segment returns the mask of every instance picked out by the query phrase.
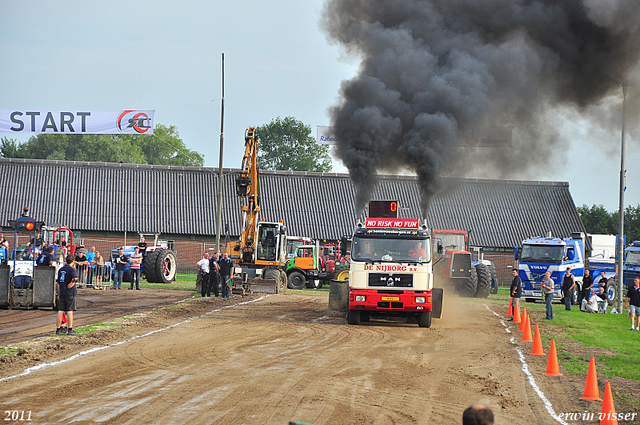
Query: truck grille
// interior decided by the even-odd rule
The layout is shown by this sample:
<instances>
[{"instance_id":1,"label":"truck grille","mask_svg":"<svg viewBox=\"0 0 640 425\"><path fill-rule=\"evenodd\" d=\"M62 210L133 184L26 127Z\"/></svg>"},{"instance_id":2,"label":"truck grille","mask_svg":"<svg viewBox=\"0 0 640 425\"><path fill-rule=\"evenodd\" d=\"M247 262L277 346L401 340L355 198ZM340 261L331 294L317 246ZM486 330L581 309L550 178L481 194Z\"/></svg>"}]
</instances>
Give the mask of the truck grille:
<instances>
[{"instance_id":1,"label":"truck grille","mask_svg":"<svg viewBox=\"0 0 640 425\"><path fill-rule=\"evenodd\" d=\"M393 308L402 309L403 307L403 303L401 302L392 302L385 301L381 302L378 302L377 304L378 308Z\"/></svg>"},{"instance_id":2,"label":"truck grille","mask_svg":"<svg viewBox=\"0 0 640 425\"><path fill-rule=\"evenodd\" d=\"M413 288L413 274L398 274L376 273L370 273L368 276L368 283L370 287L380 287L395 288L399 287L408 288Z\"/></svg>"}]
</instances>

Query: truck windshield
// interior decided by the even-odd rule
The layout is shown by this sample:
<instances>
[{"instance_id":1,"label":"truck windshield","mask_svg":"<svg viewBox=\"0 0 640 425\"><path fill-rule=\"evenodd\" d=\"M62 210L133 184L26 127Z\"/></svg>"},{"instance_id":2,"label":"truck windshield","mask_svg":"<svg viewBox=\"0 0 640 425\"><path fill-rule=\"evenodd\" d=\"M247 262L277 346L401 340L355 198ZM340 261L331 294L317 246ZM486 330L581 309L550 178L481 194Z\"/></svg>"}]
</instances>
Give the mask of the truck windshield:
<instances>
[{"instance_id":1,"label":"truck windshield","mask_svg":"<svg viewBox=\"0 0 640 425\"><path fill-rule=\"evenodd\" d=\"M399 238L387 237L383 238L354 236L352 250L352 261L377 262L425 263L430 261L430 248L428 239L424 238Z\"/></svg>"},{"instance_id":2,"label":"truck windshield","mask_svg":"<svg viewBox=\"0 0 640 425\"><path fill-rule=\"evenodd\" d=\"M626 257L625 264L630 265L640 265L640 252L629 251L628 253L627 251Z\"/></svg>"},{"instance_id":3,"label":"truck windshield","mask_svg":"<svg viewBox=\"0 0 640 425\"><path fill-rule=\"evenodd\" d=\"M520 262L548 263L559 264L562 262L564 250L564 246L535 245L524 245L522 249L522 253L520 258Z\"/></svg>"}]
</instances>

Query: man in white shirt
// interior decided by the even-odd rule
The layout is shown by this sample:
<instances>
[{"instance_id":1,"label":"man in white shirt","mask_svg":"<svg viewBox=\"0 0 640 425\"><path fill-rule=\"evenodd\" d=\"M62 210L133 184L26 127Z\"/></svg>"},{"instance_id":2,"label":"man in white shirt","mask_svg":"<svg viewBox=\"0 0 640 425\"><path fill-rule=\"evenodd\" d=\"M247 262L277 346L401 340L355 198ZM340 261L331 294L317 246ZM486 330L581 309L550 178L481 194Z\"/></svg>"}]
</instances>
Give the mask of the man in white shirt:
<instances>
[{"instance_id":1,"label":"man in white shirt","mask_svg":"<svg viewBox=\"0 0 640 425\"><path fill-rule=\"evenodd\" d=\"M209 283L209 253L205 252L202 259L196 263L196 264L202 273L201 290L201 297L210 297L211 293L211 289Z\"/></svg>"}]
</instances>

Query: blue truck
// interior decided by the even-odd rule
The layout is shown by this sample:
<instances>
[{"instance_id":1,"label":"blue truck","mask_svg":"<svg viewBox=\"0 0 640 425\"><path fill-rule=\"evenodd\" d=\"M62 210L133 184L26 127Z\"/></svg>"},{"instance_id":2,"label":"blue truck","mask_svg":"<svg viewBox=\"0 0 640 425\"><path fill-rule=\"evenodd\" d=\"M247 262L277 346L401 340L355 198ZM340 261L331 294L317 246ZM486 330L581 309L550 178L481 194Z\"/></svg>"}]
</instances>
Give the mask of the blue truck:
<instances>
[{"instance_id":1,"label":"blue truck","mask_svg":"<svg viewBox=\"0 0 640 425\"><path fill-rule=\"evenodd\" d=\"M616 235L588 235L592 249L590 257L585 257L585 235L581 233L572 233L571 238L550 238L536 237L523 240L521 250L516 249L516 260L519 260L518 272L523 284L522 296L528 303L544 299L540 287L546 272L550 270L555 290L554 299L563 300L561 289L562 283L562 277L568 266L574 276L577 284L572 295L572 303L577 305L578 291L581 286L586 265L594 279L594 284L598 284L602 271L607 279L606 291L609 305L613 305L617 301L618 289L615 254L617 241ZM640 276L640 241L636 241L625 249L624 274L624 282L625 286L633 285L634 276Z\"/></svg>"}]
</instances>

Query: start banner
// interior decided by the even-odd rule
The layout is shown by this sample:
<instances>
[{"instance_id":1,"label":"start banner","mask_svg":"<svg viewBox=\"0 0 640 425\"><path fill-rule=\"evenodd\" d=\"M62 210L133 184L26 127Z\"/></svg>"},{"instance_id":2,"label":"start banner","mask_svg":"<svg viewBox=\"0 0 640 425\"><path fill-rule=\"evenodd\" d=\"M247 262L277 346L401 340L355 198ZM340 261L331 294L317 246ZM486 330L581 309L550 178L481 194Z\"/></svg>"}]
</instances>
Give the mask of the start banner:
<instances>
[{"instance_id":1,"label":"start banner","mask_svg":"<svg viewBox=\"0 0 640 425\"><path fill-rule=\"evenodd\" d=\"M9 133L32 134L38 133L51 134L153 134L153 122L154 110L89 111L59 111L37 110L0 110L0 133Z\"/></svg>"}]
</instances>

